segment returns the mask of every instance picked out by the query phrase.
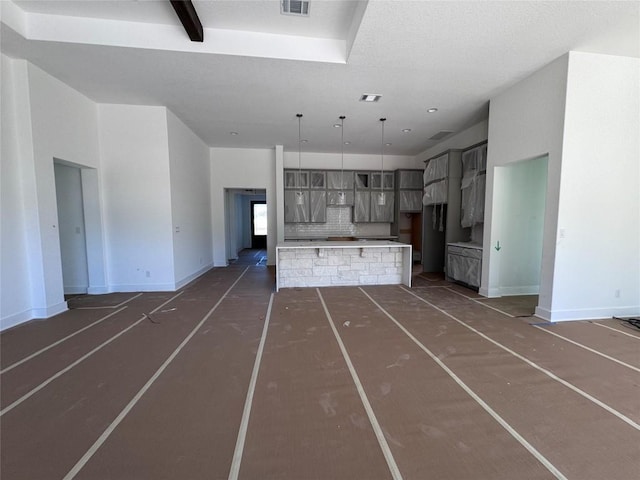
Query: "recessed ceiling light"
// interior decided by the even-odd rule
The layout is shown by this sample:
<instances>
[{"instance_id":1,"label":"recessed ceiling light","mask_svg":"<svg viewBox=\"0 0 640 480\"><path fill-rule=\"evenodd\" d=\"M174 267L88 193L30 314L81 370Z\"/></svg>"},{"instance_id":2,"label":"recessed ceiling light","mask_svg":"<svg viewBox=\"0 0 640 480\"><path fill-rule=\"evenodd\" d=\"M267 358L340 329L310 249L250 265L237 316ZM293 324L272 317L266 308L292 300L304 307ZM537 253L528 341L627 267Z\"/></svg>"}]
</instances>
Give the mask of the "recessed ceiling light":
<instances>
[{"instance_id":1,"label":"recessed ceiling light","mask_svg":"<svg viewBox=\"0 0 640 480\"><path fill-rule=\"evenodd\" d=\"M230 135L235 136L236 136L240 133L233 131L228 133L230 133Z\"/></svg>"},{"instance_id":2,"label":"recessed ceiling light","mask_svg":"<svg viewBox=\"0 0 640 480\"><path fill-rule=\"evenodd\" d=\"M427 113L434 113L438 111L438 108L432 107L427 110Z\"/></svg>"},{"instance_id":3,"label":"recessed ceiling light","mask_svg":"<svg viewBox=\"0 0 640 480\"><path fill-rule=\"evenodd\" d=\"M360 101L369 102L378 102L382 96L378 94L364 94L360 97Z\"/></svg>"},{"instance_id":4,"label":"recessed ceiling light","mask_svg":"<svg viewBox=\"0 0 640 480\"><path fill-rule=\"evenodd\" d=\"M390 146L393 144L389 142L390 143L385 143L385 146Z\"/></svg>"},{"instance_id":5,"label":"recessed ceiling light","mask_svg":"<svg viewBox=\"0 0 640 480\"><path fill-rule=\"evenodd\" d=\"M406 128L401 131L404 133L408 133L412 131L410 128Z\"/></svg>"},{"instance_id":6,"label":"recessed ceiling light","mask_svg":"<svg viewBox=\"0 0 640 480\"><path fill-rule=\"evenodd\" d=\"M346 141L345 140L344 145L349 145L352 143L350 141Z\"/></svg>"},{"instance_id":7,"label":"recessed ceiling light","mask_svg":"<svg viewBox=\"0 0 640 480\"><path fill-rule=\"evenodd\" d=\"M341 126L341 124L334 124L333 127L336 128L340 128Z\"/></svg>"},{"instance_id":8,"label":"recessed ceiling light","mask_svg":"<svg viewBox=\"0 0 640 480\"><path fill-rule=\"evenodd\" d=\"M302 138L301 143L308 143L308 140L304 139L303 140Z\"/></svg>"}]
</instances>

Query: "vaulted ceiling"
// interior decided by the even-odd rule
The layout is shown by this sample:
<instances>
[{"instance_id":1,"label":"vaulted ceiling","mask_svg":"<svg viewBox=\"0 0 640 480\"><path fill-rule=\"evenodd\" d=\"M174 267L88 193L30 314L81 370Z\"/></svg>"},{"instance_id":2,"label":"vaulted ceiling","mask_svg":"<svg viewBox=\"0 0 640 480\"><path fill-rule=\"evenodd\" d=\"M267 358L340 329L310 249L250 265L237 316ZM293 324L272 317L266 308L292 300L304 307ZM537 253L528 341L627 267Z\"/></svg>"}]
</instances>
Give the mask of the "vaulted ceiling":
<instances>
[{"instance_id":1,"label":"vaulted ceiling","mask_svg":"<svg viewBox=\"0 0 640 480\"><path fill-rule=\"evenodd\" d=\"M339 115L345 115L346 153L378 153L380 149L380 117L385 117L385 153L415 155L438 142L429 138L443 131L457 132L488 116L488 100L569 50L640 57L640 2L524 1L370 1L311 0L309 17L280 14L280 0L192 1L204 28L204 43L190 42L169 1L151 0L91 1L52 1L2 0L1 50L7 55L28 60L97 102L167 106L211 147L267 148L282 143L286 150L298 150L296 113L303 113L303 151L340 152ZM383 96L377 104L359 101L362 94L379 94Z\"/></svg>"}]
</instances>

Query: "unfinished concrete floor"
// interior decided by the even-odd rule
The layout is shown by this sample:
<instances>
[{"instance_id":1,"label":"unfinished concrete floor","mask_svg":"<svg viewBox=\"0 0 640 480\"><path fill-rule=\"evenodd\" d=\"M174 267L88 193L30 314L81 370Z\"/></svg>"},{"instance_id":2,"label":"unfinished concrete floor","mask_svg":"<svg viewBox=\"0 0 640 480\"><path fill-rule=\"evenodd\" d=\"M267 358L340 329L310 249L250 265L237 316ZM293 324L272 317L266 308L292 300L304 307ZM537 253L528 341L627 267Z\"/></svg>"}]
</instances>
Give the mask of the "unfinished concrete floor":
<instances>
[{"instance_id":1,"label":"unfinished concrete floor","mask_svg":"<svg viewBox=\"0 0 640 480\"><path fill-rule=\"evenodd\" d=\"M412 289L397 286L285 289L275 295L272 271L251 263L214 269L176 293L117 294L70 299L71 310L48 320L30 322L1 334L1 479L290 479L294 480L383 479L544 479L551 478L629 480L640 477L640 333L612 320L549 325L521 315L531 308L532 299L483 300L470 290L434 278L417 277Z\"/></svg>"}]
</instances>

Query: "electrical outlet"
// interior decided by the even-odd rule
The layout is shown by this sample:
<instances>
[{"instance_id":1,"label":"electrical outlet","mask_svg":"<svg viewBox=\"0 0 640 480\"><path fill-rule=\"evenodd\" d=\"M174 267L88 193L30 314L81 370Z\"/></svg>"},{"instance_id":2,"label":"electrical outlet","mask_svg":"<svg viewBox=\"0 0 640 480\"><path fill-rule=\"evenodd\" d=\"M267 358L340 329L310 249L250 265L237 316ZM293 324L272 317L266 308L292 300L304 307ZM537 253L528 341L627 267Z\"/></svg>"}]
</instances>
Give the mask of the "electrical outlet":
<instances>
[{"instance_id":1,"label":"electrical outlet","mask_svg":"<svg viewBox=\"0 0 640 480\"><path fill-rule=\"evenodd\" d=\"M150 278L150 271L145 271L146 278Z\"/></svg>"},{"instance_id":2,"label":"electrical outlet","mask_svg":"<svg viewBox=\"0 0 640 480\"><path fill-rule=\"evenodd\" d=\"M616 298L620 298L621 294L621 290L620 289L616 289L614 293L614 297Z\"/></svg>"}]
</instances>

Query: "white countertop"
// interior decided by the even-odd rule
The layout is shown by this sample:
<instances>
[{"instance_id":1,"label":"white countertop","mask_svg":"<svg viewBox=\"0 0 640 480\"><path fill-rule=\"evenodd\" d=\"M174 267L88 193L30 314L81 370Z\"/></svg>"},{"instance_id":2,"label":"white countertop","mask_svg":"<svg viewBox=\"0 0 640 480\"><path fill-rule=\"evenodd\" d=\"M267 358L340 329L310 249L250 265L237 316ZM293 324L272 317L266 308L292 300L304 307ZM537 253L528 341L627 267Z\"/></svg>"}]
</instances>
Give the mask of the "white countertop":
<instances>
[{"instance_id":1,"label":"white countertop","mask_svg":"<svg viewBox=\"0 0 640 480\"><path fill-rule=\"evenodd\" d=\"M289 240L277 244L276 248L353 248L386 247L409 247L412 245L393 241L383 240L367 240L345 241L320 241L298 240Z\"/></svg>"}]
</instances>

